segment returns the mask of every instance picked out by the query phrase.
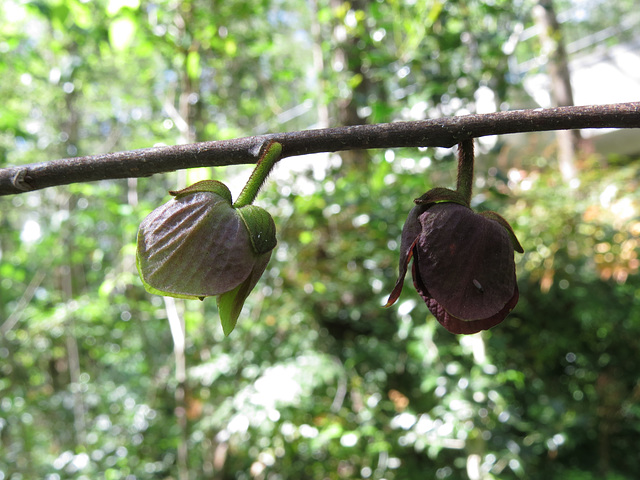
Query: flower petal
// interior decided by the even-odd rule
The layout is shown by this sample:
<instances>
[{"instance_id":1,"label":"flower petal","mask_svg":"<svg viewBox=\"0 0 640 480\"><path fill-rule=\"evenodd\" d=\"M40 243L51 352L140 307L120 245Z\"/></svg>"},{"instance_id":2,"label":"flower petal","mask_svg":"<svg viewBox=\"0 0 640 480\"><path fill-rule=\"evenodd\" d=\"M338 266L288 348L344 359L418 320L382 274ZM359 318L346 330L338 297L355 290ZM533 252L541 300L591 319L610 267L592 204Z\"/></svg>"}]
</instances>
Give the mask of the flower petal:
<instances>
[{"instance_id":1,"label":"flower petal","mask_svg":"<svg viewBox=\"0 0 640 480\"><path fill-rule=\"evenodd\" d=\"M502 225L507 231L509 235L515 250L519 253L524 253L524 249L519 242L511 226L502 216L495 212L491 211L485 211L478 214L495 221Z\"/></svg>"},{"instance_id":2,"label":"flower petal","mask_svg":"<svg viewBox=\"0 0 640 480\"><path fill-rule=\"evenodd\" d=\"M502 310L489 318L469 321L459 319L449 313L439 304L432 298L426 298L425 300L429 309L439 322L450 332L456 334L473 334L482 330L486 330L502 322L506 317L515 307L519 298L519 292L516 283L516 288L513 296L502 309Z\"/></svg>"},{"instance_id":3,"label":"flower petal","mask_svg":"<svg viewBox=\"0 0 640 480\"><path fill-rule=\"evenodd\" d=\"M419 205L412 208L404 225L401 237L400 256L400 270L404 267L406 273L406 267L408 257L410 257L412 248L416 240L422 231L422 226L419 219L420 215L426 211L428 207Z\"/></svg>"},{"instance_id":4,"label":"flower petal","mask_svg":"<svg viewBox=\"0 0 640 480\"><path fill-rule=\"evenodd\" d=\"M399 275L393 290L390 295L387 302L384 307L389 307L395 303L400 296L409 262L411 260L413 248L422 229L419 219L419 215L429 207L420 205L412 208L404 225L401 238L399 269Z\"/></svg>"},{"instance_id":5,"label":"flower petal","mask_svg":"<svg viewBox=\"0 0 640 480\"><path fill-rule=\"evenodd\" d=\"M419 278L432 299L452 317L465 321L474 321L490 318L502 311L512 298L516 289L514 251L509 235L503 226L495 221L476 214L469 208L453 203L441 203L433 206L419 216L423 230L414 249L420 253L414 260L418 265Z\"/></svg>"},{"instance_id":6,"label":"flower petal","mask_svg":"<svg viewBox=\"0 0 640 480\"><path fill-rule=\"evenodd\" d=\"M402 291L404 280L409 263L412 257L413 248L417 242L417 238L416 238L410 248L408 254L405 258L405 262L400 264L399 272L399 276L395 285L389 297L387 303L383 306L386 308L392 306L398 299Z\"/></svg>"}]
</instances>

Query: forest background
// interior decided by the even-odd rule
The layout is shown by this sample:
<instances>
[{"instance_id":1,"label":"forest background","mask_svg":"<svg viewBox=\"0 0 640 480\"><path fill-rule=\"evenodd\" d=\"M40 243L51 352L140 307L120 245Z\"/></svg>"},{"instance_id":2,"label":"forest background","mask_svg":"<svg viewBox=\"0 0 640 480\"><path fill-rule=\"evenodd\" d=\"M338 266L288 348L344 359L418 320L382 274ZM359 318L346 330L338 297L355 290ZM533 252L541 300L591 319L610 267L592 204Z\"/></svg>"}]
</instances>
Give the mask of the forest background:
<instances>
[{"instance_id":1,"label":"forest background","mask_svg":"<svg viewBox=\"0 0 640 480\"><path fill-rule=\"evenodd\" d=\"M203 168L143 178L68 185L0 199L0 479L341 479L501 478L630 479L640 477L640 377L637 363L640 339L640 199L638 158L599 150L586 140L568 159L570 170L560 170L558 141L547 134L528 134L515 145L506 136L478 141L474 209L498 211L511 223L526 252L516 256L521 302L501 326L474 336L454 336L439 326L409 285L395 308L381 309L396 279L400 232L413 200L431 187L455 185L455 155L451 149L392 149L290 158L281 161L257 202L275 217L279 242L267 271L248 300L235 332L224 338L214 302L182 301L147 294L135 269L135 237L140 220L170 197L166 193L207 177L226 181L236 196L252 167ZM570 59L633 41L634 1L558 1L553 4L562 28L545 39L533 0L495 1L189 0L4 0L0 6L0 167L81 155L311 128L420 119L537 106L522 86L528 77L549 72L559 45L585 44Z\"/></svg>"}]
</instances>

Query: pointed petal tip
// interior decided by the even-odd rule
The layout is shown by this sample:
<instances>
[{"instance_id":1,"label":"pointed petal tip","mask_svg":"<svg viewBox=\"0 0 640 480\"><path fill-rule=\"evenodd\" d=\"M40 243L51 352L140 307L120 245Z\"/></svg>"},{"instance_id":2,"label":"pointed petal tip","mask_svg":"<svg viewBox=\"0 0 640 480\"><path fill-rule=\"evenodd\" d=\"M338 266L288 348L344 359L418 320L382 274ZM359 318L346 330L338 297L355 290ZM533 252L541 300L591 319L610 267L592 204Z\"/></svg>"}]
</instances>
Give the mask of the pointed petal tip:
<instances>
[{"instance_id":1,"label":"pointed petal tip","mask_svg":"<svg viewBox=\"0 0 640 480\"><path fill-rule=\"evenodd\" d=\"M224 335L227 336L234 330L245 300L247 295L244 294L243 288L244 284L241 284L236 288L217 297L217 302L220 319Z\"/></svg>"},{"instance_id":2,"label":"pointed petal tip","mask_svg":"<svg viewBox=\"0 0 640 480\"><path fill-rule=\"evenodd\" d=\"M388 308L395 304L398 298L399 297L394 298L390 295L387 301L382 307L383 308Z\"/></svg>"},{"instance_id":3,"label":"pointed petal tip","mask_svg":"<svg viewBox=\"0 0 640 480\"><path fill-rule=\"evenodd\" d=\"M404 282L404 275L401 271L401 275L398 279L392 291L389 296L387 301L383 308L388 308L395 304L399 298L401 294Z\"/></svg>"},{"instance_id":4,"label":"pointed petal tip","mask_svg":"<svg viewBox=\"0 0 640 480\"><path fill-rule=\"evenodd\" d=\"M524 253L524 249L519 242L511 226L502 216L495 212L491 211L487 211L485 212L480 212L479 215L483 216L497 222L501 225L506 229L512 243L514 250L519 253Z\"/></svg>"}]
</instances>

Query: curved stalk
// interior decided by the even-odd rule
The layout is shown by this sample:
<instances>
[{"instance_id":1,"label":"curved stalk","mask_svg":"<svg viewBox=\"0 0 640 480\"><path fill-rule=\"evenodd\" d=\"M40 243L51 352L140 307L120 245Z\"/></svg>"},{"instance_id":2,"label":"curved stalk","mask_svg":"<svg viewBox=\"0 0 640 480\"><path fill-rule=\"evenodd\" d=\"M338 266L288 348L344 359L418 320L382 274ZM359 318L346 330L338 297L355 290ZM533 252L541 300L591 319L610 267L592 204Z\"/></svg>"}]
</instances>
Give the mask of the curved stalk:
<instances>
[{"instance_id":1,"label":"curved stalk","mask_svg":"<svg viewBox=\"0 0 640 480\"><path fill-rule=\"evenodd\" d=\"M463 197L467 203L467 205L470 205L472 194L474 170L474 142L472 138L461 141L458 145L458 165L457 186L457 190Z\"/></svg>"},{"instance_id":2,"label":"curved stalk","mask_svg":"<svg viewBox=\"0 0 640 480\"><path fill-rule=\"evenodd\" d=\"M245 186L233 206L235 208L240 208L244 206L252 204L277 160L279 160L282 150L282 144L271 140L263 149L262 155L258 161L256 166Z\"/></svg>"}]
</instances>

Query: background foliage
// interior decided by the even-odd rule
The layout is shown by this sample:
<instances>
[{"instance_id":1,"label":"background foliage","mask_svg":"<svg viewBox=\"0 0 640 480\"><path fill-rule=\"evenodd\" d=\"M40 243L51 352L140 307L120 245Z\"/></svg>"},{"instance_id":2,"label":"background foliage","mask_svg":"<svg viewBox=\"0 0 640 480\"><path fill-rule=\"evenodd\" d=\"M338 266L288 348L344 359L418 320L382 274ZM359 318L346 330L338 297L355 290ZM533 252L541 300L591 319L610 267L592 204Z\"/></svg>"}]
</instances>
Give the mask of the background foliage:
<instances>
[{"instance_id":1,"label":"background foliage","mask_svg":"<svg viewBox=\"0 0 640 480\"><path fill-rule=\"evenodd\" d=\"M638 160L581 152L578 177L569 184L558 173L553 144L539 153L534 135L515 161L505 161L503 141L487 148L477 168L475 208L500 211L512 224L527 253L517 257L521 303L501 326L474 336L453 336L440 327L409 286L395 309L380 308L395 281L400 230L414 198L433 186L453 186L455 165L449 149L358 152L282 160L259 201L277 220L279 243L266 274L250 297L235 332L224 339L213 302L169 301L146 294L135 271L135 238L139 222L173 190L203 178L224 179L238 192L249 168L203 169L147 178L66 186L0 199L0 479L324 478L509 478L618 479L638 477L637 446L640 441L640 387L637 364L640 329L640 197ZM7 0L0 5L0 166L151 146L333 125L419 119L477 110L478 91L490 91L500 109L527 106L518 78L509 71L509 58L524 60L541 53L535 40L507 49L513 33L533 25L530 2L429 1L399 2L269 0L213 2L194 0L46 0L22 2ZM568 12L562 29L571 40L613 25L634 7L631 2L556 5ZM176 351L166 317L180 317L186 332L185 352ZM625 38L622 33L606 40L610 45Z\"/></svg>"}]
</instances>

